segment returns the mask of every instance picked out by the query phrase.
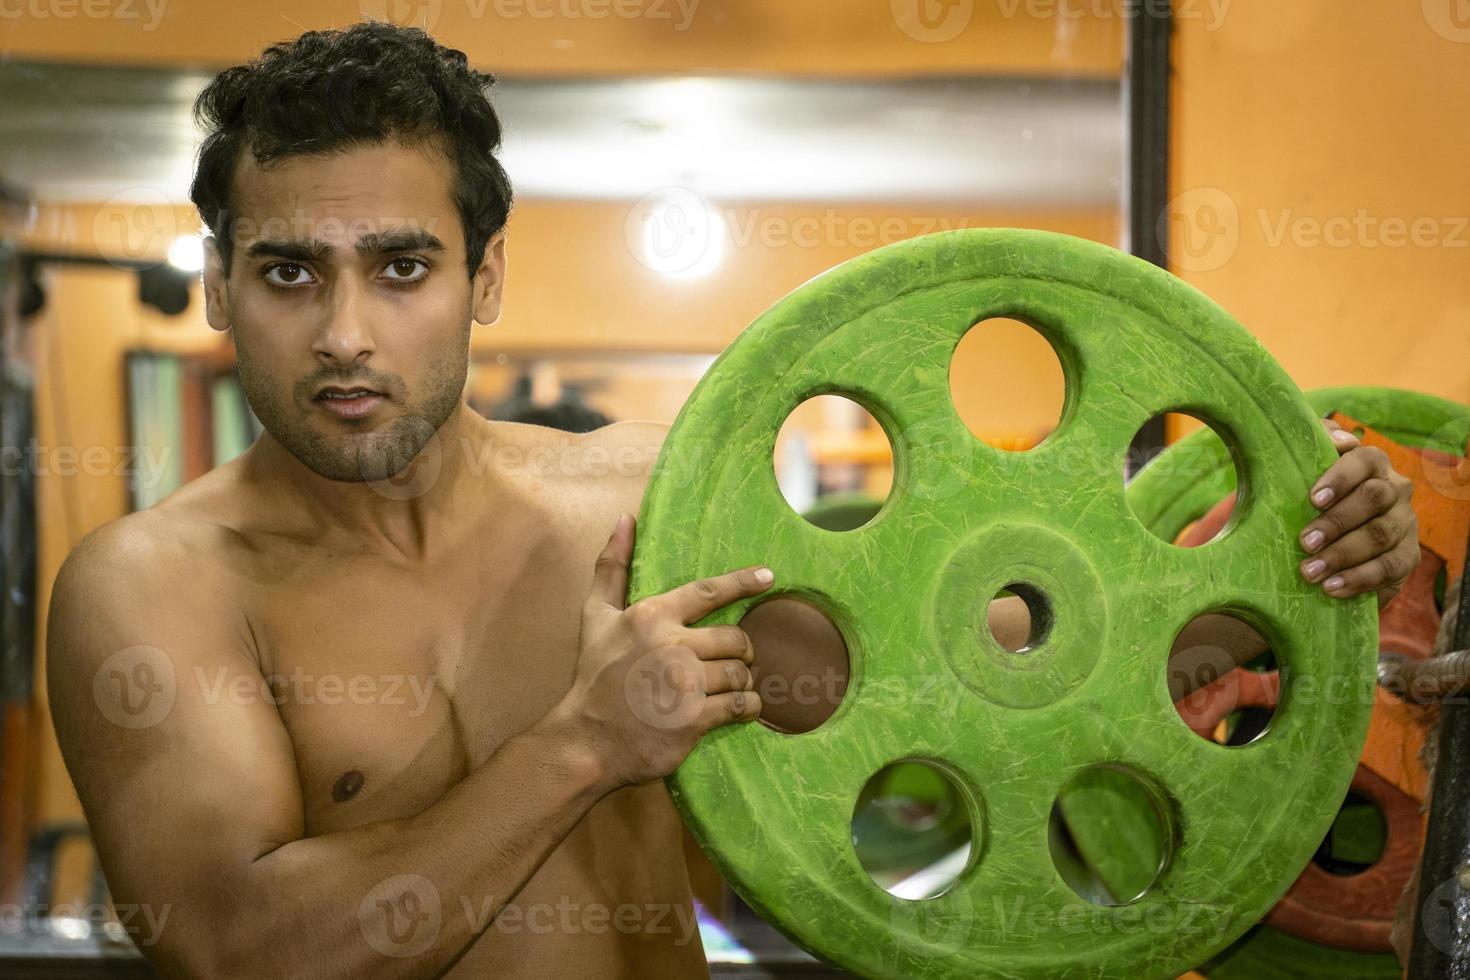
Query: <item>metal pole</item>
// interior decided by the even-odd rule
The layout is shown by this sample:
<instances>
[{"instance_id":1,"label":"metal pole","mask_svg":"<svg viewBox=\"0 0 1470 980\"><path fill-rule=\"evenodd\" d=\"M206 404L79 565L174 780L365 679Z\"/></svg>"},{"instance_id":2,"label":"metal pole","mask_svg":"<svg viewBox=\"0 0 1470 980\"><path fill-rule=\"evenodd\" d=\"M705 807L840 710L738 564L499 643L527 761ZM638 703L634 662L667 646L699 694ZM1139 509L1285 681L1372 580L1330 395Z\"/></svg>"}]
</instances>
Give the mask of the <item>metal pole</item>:
<instances>
[{"instance_id":1,"label":"metal pole","mask_svg":"<svg viewBox=\"0 0 1470 980\"><path fill-rule=\"evenodd\" d=\"M1169 200L1170 95L1172 18L1172 3L1143 3L1130 22L1127 62L1124 79L1124 96L1127 107L1128 131L1128 179L1126 183L1127 245L1132 254L1167 270L1168 266L1168 222L1161 220ZM1165 420L1161 417L1149 420L1140 430L1128 452L1126 477L1134 472L1166 447Z\"/></svg>"},{"instance_id":2,"label":"metal pole","mask_svg":"<svg viewBox=\"0 0 1470 980\"><path fill-rule=\"evenodd\" d=\"M1470 704L1462 694L1447 699L1442 708L1426 838L1420 867L1413 940L1406 977L1410 980L1470 980ZM1452 649L1460 650L1470 646L1470 577L1470 551L1462 573Z\"/></svg>"}]
</instances>

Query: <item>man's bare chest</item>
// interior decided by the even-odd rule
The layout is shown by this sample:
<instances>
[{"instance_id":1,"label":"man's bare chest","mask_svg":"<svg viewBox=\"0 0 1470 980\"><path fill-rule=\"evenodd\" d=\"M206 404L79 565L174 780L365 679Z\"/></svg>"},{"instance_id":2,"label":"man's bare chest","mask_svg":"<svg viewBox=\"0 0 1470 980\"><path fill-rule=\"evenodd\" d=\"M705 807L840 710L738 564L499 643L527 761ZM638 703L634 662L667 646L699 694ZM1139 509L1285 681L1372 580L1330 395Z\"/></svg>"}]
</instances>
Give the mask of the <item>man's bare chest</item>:
<instances>
[{"instance_id":1,"label":"man's bare chest","mask_svg":"<svg viewBox=\"0 0 1470 980\"><path fill-rule=\"evenodd\" d=\"M567 691L574 672L581 597L566 587L566 570L553 554L517 558L468 556L458 568L437 569L432 576L402 574L365 561L332 560L317 574L297 572L295 587L270 590L256 603L263 678L291 737L301 783L308 832L313 834L414 814L435 801L508 738L542 717Z\"/></svg>"}]
</instances>

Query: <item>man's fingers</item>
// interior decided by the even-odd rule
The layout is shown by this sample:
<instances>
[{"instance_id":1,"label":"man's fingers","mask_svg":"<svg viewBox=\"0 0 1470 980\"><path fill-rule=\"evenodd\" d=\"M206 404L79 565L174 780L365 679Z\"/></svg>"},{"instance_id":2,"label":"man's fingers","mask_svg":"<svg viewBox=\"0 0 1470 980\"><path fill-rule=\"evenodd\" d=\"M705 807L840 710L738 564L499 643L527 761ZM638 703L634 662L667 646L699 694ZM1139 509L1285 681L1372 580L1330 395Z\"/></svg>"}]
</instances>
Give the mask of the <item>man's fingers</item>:
<instances>
[{"instance_id":1,"label":"man's fingers","mask_svg":"<svg viewBox=\"0 0 1470 980\"><path fill-rule=\"evenodd\" d=\"M1304 528L1300 536L1302 547L1310 554L1315 554L1346 534L1393 510L1399 501L1399 491L1390 480L1373 475L1360 483L1340 501L1327 508L1323 513ZM1383 547L1391 545L1401 537L1401 532L1383 540Z\"/></svg>"},{"instance_id":2,"label":"man's fingers","mask_svg":"<svg viewBox=\"0 0 1470 980\"><path fill-rule=\"evenodd\" d=\"M601 602L616 610L625 609L628 581L628 565L631 559L634 533L634 517L624 512L620 517L606 545L596 560L592 586L589 596L589 600Z\"/></svg>"},{"instance_id":3,"label":"man's fingers","mask_svg":"<svg viewBox=\"0 0 1470 980\"><path fill-rule=\"evenodd\" d=\"M681 624L688 625L739 599L759 594L769 588L775 576L762 566L753 566L723 574L690 582L658 597L654 600L658 606ZM762 579L761 572L768 576Z\"/></svg>"},{"instance_id":4,"label":"man's fingers","mask_svg":"<svg viewBox=\"0 0 1470 980\"><path fill-rule=\"evenodd\" d=\"M1399 573L1407 561L1397 550L1331 575L1323 584L1324 591L1336 598L1346 598L1382 588L1402 577Z\"/></svg>"},{"instance_id":5,"label":"man's fingers","mask_svg":"<svg viewBox=\"0 0 1470 980\"><path fill-rule=\"evenodd\" d=\"M753 689L753 676L749 668L742 660L727 660L708 661L703 665L706 675L706 694L713 695L738 691L749 691Z\"/></svg>"},{"instance_id":6,"label":"man's fingers","mask_svg":"<svg viewBox=\"0 0 1470 980\"><path fill-rule=\"evenodd\" d=\"M752 690L737 690L731 692L712 695L706 698L700 718L701 726L705 731L731 723L752 720L760 716L761 702L759 695Z\"/></svg>"},{"instance_id":7,"label":"man's fingers","mask_svg":"<svg viewBox=\"0 0 1470 980\"><path fill-rule=\"evenodd\" d=\"M1309 493L1312 503L1320 509L1325 509L1337 502L1342 500L1360 484L1374 476L1387 477L1393 472L1386 453L1375 447L1359 447L1342 455L1316 482Z\"/></svg>"},{"instance_id":8,"label":"man's fingers","mask_svg":"<svg viewBox=\"0 0 1470 980\"><path fill-rule=\"evenodd\" d=\"M676 642L689 647L703 660L710 661L731 659L751 663L754 658L753 644L745 630L733 625L688 628L680 631L675 635Z\"/></svg>"},{"instance_id":9,"label":"man's fingers","mask_svg":"<svg viewBox=\"0 0 1470 980\"><path fill-rule=\"evenodd\" d=\"M1321 422L1331 438L1335 447L1341 456L1360 445L1358 438L1351 432L1341 427L1341 425L1332 419L1324 418Z\"/></svg>"},{"instance_id":10,"label":"man's fingers","mask_svg":"<svg viewBox=\"0 0 1470 980\"><path fill-rule=\"evenodd\" d=\"M1406 533L1405 525L1391 514L1373 519L1363 526L1351 531L1316 555L1301 563L1301 571L1306 580L1326 583L1341 573L1373 560L1378 561L1380 569L1388 576L1383 582L1395 581L1408 573L1408 555L1399 553L1408 549L1402 547ZM1329 593L1337 594L1338 589L1326 588Z\"/></svg>"}]
</instances>

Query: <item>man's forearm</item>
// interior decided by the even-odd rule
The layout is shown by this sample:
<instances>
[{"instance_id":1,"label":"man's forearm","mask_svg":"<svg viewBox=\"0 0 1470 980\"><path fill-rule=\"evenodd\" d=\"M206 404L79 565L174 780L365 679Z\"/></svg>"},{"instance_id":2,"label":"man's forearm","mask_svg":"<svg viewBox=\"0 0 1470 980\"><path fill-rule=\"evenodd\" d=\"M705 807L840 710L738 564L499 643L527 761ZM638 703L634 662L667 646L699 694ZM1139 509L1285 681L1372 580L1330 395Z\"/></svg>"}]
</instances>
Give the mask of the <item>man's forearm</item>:
<instances>
[{"instance_id":1,"label":"man's forearm","mask_svg":"<svg viewBox=\"0 0 1470 980\"><path fill-rule=\"evenodd\" d=\"M1172 648L1168 668L1168 684L1171 698L1176 701L1198 688L1204 686L1257 656L1267 648L1266 642L1254 628L1232 616L1212 612L1194 619L1181 631Z\"/></svg>"},{"instance_id":2,"label":"man's forearm","mask_svg":"<svg viewBox=\"0 0 1470 980\"><path fill-rule=\"evenodd\" d=\"M239 881L244 893L228 896L234 908L224 921L200 924L219 931L202 945L210 949L207 975L268 975L276 977L435 977L446 971L475 941L596 801L610 790L593 754L567 718L555 711L507 742L438 801L417 815L290 842L259 857ZM202 964L181 962L191 976ZM165 966L175 965L166 953L161 958Z\"/></svg>"}]
</instances>

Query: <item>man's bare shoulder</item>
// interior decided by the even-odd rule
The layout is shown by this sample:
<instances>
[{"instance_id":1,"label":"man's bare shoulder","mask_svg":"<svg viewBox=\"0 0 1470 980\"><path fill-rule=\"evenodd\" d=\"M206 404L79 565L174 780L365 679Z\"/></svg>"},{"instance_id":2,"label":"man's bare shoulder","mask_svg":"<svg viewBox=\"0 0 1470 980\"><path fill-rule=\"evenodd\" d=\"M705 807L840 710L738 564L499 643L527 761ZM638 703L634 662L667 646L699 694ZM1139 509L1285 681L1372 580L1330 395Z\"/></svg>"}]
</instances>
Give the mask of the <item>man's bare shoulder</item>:
<instances>
[{"instance_id":1,"label":"man's bare shoulder","mask_svg":"<svg viewBox=\"0 0 1470 980\"><path fill-rule=\"evenodd\" d=\"M601 548L622 512L639 513L643 492L669 426L663 423L646 421L622 421L584 433L568 433L548 429L525 453L528 471L535 477L532 493L553 510L552 522L564 530L579 557L588 547Z\"/></svg>"},{"instance_id":2,"label":"man's bare shoulder","mask_svg":"<svg viewBox=\"0 0 1470 980\"><path fill-rule=\"evenodd\" d=\"M620 474L635 478L646 479L651 470L671 426L667 423L641 420L629 420L611 424L576 437L584 446L605 450L615 464L621 464Z\"/></svg>"},{"instance_id":3,"label":"man's bare shoulder","mask_svg":"<svg viewBox=\"0 0 1470 980\"><path fill-rule=\"evenodd\" d=\"M158 616L167 610L191 608L198 614L231 612L241 591L232 574L231 556L238 551L241 540L233 519L243 507L233 465L227 464L188 484L150 508L126 514L89 531L68 553L54 583L52 609L62 616L82 610L117 616Z\"/></svg>"},{"instance_id":4,"label":"man's bare shoulder","mask_svg":"<svg viewBox=\"0 0 1470 980\"><path fill-rule=\"evenodd\" d=\"M169 596L181 601L219 579L211 573L217 566L219 530L178 514L150 509L125 515L88 532L68 554L56 578L55 593L73 601L90 602L122 596L139 597L144 595Z\"/></svg>"},{"instance_id":5,"label":"man's bare shoulder","mask_svg":"<svg viewBox=\"0 0 1470 980\"><path fill-rule=\"evenodd\" d=\"M251 668L258 660L253 638L241 609L238 585L222 575L223 563L216 557L218 533L152 509L122 516L89 532L69 553L55 579L50 596L46 635L46 671L58 732L91 717L92 681L112 657L157 657L156 650L167 649L171 658L190 657Z\"/></svg>"}]
</instances>

